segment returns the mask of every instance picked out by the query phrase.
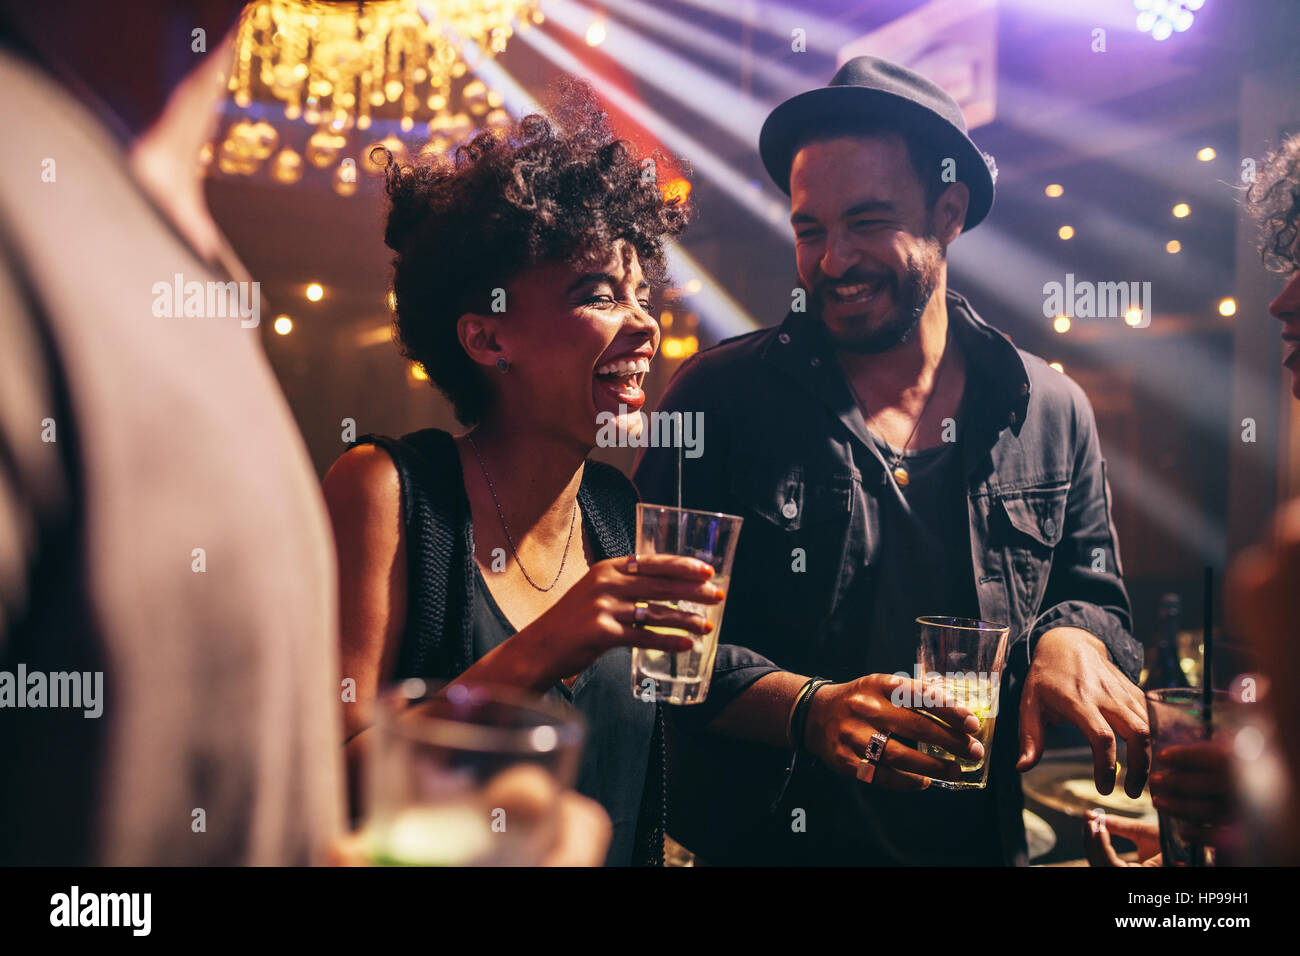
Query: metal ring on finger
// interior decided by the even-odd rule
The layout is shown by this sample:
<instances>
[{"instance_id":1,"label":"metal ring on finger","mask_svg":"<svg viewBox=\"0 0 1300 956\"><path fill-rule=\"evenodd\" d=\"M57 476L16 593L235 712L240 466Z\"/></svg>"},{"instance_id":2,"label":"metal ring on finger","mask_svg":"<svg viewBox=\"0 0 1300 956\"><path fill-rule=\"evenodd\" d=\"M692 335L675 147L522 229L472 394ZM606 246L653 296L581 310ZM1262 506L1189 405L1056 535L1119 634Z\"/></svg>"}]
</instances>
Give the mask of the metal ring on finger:
<instances>
[{"instance_id":1,"label":"metal ring on finger","mask_svg":"<svg viewBox=\"0 0 1300 956\"><path fill-rule=\"evenodd\" d=\"M864 755L864 759L874 763L883 758L889 738L889 733L874 732L871 737Z\"/></svg>"},{"instance_id":2,"label":"metal ring on finger","mask_svg":"<svg viewBox=\"0 0 1300 956\"><path fill-rule=\"evenodd\" d=\"M645 623L648 615L648 605L643 603L635 605L633 626L639 627Z\"/></svg>"},{"instance_id":3,"label":"metal ring on finger","mask_svg":"<svg viewBox=\"0 0 1300 956\"><path fill-rule=\"evenodd\" d=\"M868 783L872 782L876 768L884 756L889 738L887 733L876 732L872 734L863 758L860 763L856 775L858 780Z\"/></svg>"}]
</instances>

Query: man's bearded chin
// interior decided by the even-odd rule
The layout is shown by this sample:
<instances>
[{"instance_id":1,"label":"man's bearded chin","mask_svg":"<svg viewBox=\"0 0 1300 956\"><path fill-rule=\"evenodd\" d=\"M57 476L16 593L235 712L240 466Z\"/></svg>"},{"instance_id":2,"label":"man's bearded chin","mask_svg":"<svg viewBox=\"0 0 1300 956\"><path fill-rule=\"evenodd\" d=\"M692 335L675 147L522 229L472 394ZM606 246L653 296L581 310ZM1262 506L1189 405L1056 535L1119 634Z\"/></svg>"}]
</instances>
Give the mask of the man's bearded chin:
<instances>
[{"instance_id":1,"label":"man's bearded chin","mask_svg":"<svg viewBox=\"0 0 1300 956\"><path fill-rule=\"evenodd\" d=\"M832 343L837 349L854 354L877 354L889 351L907 342L914 332L938 284L945 251L937 239L927 238L920 251L909 258L905 271L894 282L895 307L877 327L841 332L833 330L823 322ZM815 296L814 301L820 310L821 296Z\"/></svg>"}]
</instances>

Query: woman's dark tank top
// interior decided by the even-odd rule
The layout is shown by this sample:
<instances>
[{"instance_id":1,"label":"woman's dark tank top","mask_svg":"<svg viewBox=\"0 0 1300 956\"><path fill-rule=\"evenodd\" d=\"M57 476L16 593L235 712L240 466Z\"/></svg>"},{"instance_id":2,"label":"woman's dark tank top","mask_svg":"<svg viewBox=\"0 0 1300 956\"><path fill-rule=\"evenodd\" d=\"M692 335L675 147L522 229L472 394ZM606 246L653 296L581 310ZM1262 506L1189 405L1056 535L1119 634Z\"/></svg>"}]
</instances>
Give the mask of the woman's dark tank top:
<instances>
[{"instance_id":1,"label":"woman's dark tank top","mask_svg":"<svg viewBox=\"0 0 1300 956\"><path fill-rule=\"evenodd\" d=\"M602 804L613 822L613 835L606 865L628 865L634 861L636 834L647 783L646 777L654 726L654 708L635 698L632 692L630 649L618 648L608 651L578 676L571 688L560 682L547 692L550 697L570 703L582 713L588 725L575 789ZM473 637L475 658L483 656L517 632L495 601L476 563Z\"/></svg>"},{"instance_id":2,"label":"woman's dark tank top","mask_svg":"<svg viewBox=\"0 0 1300 956\"><path fill-rule=\"evenodd\" d=\"M473 527L460 464L451 435L433 428L395 438L366 434L357 443L372 443L388 452L399 472L407 553L408 595L407 619L393 677L451 678L516 632L495 602L474 557ZM571 688L558 682L547 695L572 704L583 714L588 728L575 789L603 805L614 827L606 865L663 865L663 843L665 751L662 710L632 695L630 649L610 649L579 676ZM596 561L631 553L635 535L635 489L622 473L598 462L587 462L578 498L584 524Z\"/></svg>"}]
</instances>

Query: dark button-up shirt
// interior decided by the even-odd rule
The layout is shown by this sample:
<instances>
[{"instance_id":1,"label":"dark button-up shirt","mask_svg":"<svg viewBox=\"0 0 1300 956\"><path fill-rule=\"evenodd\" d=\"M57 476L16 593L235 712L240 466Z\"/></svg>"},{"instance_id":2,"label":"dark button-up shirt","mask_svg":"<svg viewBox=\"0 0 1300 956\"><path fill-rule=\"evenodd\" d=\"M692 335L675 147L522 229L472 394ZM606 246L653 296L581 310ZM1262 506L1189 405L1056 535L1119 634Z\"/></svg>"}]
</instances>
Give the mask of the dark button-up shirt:
<instances>
[{"instance_id":1,"label":"dark button-up shirt","mask_svg":"<svg viewBox=\"0 0 1300 956\"><path fill-rule=\"evenodd\" d=\"M682 491L686 507L728 512L745 517L723 623L725 641L736 646L720 653L707 702L676 713L674 800L670 800L670 831L716 862L838 861L836 834L814 835L815 808L774 805L778 820L761 813L781 789L816 800L806 781L823 771L805 754L791 786L784 780L791 755L702 732L703 725L758 678L777 668L845 680L858 676L845 664L844 635L858 631L867 642L871 619L853 596L891 555L882 537L881 489L889 480L877 440L868 430L819 322L805 314L791 313L780 326L731 339L688 360L672 381L659 410L703 413L703 455L683 460ZM1133 638L1103 462L1092 409L1079 386L984 323L960 294L947 293L952 339L966 356L967 378L959 447L969 533L971 583L982 619L1010 624L1012 630L989 780L1004 863L1026 863L1019 776L1014 772L1019 691L1039 636L1052 627L1074 626L1098 636L1121 671L1136 679L1142 654ZM676 492L677 453L670 448L648 448L634 475L644 501L671 501ZM795 810L807 811L807 833L791 827ZM770 838L774 830L797 835L778 847Z\"/></svg>"}]
</instances>

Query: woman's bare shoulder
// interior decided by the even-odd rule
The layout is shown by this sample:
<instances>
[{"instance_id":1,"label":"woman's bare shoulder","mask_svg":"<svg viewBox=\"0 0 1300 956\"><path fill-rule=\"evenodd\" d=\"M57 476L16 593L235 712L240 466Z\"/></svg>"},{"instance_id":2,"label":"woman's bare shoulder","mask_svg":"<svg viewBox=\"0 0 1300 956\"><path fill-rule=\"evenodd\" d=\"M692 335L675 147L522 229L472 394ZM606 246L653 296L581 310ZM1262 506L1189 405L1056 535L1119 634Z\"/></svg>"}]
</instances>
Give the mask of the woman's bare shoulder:
<instances>
[{"instance_id":1,"label":"woman's bare shoulder","mask_svg":"<svg viewBox=\"0 0 1300 956\"><path fill-rule=\"evenodd\" d=\"M351 514L363 519L391 517L400 514L401 488L399 473L391 456L379 445L367 443L353 446L333 463L323 479L322 486L327 505L337 526L339 517L344 514ZM394 525L384 522L386 526L398 530Z\"/></svg>"}]
</instances>

